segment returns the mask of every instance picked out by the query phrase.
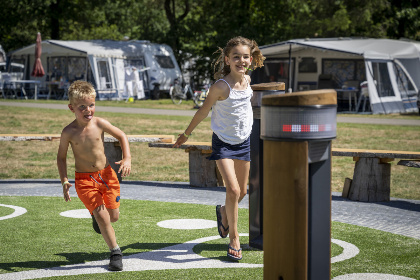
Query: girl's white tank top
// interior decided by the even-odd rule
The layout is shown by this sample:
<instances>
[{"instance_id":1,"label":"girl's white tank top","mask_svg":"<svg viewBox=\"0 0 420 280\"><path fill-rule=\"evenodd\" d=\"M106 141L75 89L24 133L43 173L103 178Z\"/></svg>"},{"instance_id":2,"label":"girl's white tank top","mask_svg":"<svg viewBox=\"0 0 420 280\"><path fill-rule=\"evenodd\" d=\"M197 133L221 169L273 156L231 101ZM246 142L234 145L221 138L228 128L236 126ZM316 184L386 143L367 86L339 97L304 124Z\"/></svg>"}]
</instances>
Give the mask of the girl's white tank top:
<instances>
[{"instance_id":1,"label":"girl's white tank top","mask_svg":"<svg viewBox=\"0 0 420 280\"><path fill-rule=\"evenodd\" d=\"M253 115L251 103L250 101L253 94L252 89L248 83L246 90L238 90L232 89L228 83L223 79L219 79L226 83L230 90L228 98L224 100L218 101L212 106L211 128L216 135L224 142L233 145L243 143L251 134L253 122Z\"/></svg>"}]
</instances>

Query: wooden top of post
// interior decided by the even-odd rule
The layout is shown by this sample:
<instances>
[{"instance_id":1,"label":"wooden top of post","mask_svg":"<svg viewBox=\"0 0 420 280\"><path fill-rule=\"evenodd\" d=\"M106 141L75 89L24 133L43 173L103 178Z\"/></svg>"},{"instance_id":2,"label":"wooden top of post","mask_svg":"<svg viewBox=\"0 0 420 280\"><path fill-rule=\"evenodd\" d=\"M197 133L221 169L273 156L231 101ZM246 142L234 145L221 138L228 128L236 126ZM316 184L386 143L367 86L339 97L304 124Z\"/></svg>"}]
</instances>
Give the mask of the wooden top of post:
<instances>
[{"instance_id":1,"label":"wooden top of post","mask_svg":"<svg viewBox=\"0 0 420 280\"><path fill-rule=\"evenodd\" d=\"M257 91L274 90L285 90L285 83L281 82L272 82L270 83L263 83L251 85L252 90Z\"/></svg>"},{"instance_id":2,"label":"wooden top of post","mask_svg":"<svg viewBox=\"0 0 420 280\"><path fill-rule=\"evenodd\" d=\"M267 95L262 98L262 106L288 106L292 107L299 106L327 105L337 105L337 94L335 90L331 89L319 89L321 90L306 91L298 92L287 94L283 94Z\"/></svg>"}]
</instances>

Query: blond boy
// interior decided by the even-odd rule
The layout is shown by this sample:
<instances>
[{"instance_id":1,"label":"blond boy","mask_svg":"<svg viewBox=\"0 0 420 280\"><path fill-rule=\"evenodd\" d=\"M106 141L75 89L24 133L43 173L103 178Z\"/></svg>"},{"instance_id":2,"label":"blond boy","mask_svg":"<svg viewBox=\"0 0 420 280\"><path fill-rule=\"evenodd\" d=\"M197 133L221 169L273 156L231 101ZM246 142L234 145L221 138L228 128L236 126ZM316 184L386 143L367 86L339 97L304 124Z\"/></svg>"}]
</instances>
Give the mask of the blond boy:
<instances>
[{"instance_id":1,"label":"blond boy","mask_svg":"<svg viewBox=\"0 0 420 280\"><path fill-rule=\"evenodd\" d=\"M98 117L94 117L96 92L90 83L83 81L75 81L69 88L68 92L69 100L69 108L75 115L75 120L64 128L61 135L57 158L57 164L63 188L63 192L65 201L70 201L69 189L72 185L68 182L66 158L69 144L72 148L75 160L75 188L79 197L91 214L95 231L101 233L111 252L110 261L108 269L118 271L123 269L121 250L117 244L114 230L111 224L119 219L120 193L120 187L116 173L111 167L104 153L104 132L108 133L118 139L121 145L123 153L123 159L115 163L120 165L118 172L124 177L129 175L131 170L131 156L127 136L119 129L106 120Z\"/></svg>"}]
</instances>

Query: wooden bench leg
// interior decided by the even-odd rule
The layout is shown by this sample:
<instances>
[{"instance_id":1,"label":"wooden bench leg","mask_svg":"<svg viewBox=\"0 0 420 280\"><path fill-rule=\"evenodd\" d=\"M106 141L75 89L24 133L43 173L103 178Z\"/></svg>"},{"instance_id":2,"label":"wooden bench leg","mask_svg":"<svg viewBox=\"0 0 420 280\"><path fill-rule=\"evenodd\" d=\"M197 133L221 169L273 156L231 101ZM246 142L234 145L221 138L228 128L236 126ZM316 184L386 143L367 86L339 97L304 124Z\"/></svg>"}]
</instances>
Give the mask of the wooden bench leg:
<instances>
[{"instance_id":1,"label":"wooden bench leg","mask_svg":"<svg viewBox=\"0 0 420 280\"><path fill-rule=\"evenodd\" d=\"M116 142L105 142L104 144L105 154L111 166L117 174L117 175L119 182L122 182L122 178L120 173L118 173L119 165L116 165L115 162L120 161L122 158L122 150L120 145Z\"/></svg>"},{"instance_id":2,"label":"wooden bench leg","mask_svg":"<svg viewBox=\"0 0 420 280\"><path fill-rule=\"evenodd\" d=\"M348 197L350 200L370 202L375 202L390 201L390 187L391 165L388 163L382 161L378 158L361 158L356 162L354 170L353 181L352 181Z\"/></svg>"},{"instance_id":3,"label":"wooden bench leg","mask_svg":"<svg viewBox=\"0 0 420 280\"><path fill-rule=\"evenodd\" d=\"M199 150L189 150L189 171L190 185L197 187L214 187L223 185L223 181L221 180L221 176L217 174L218 172L217 167L215 161L209 160L205 158L211 155L208 153L203 153Z\"/></svg>"}]
</instances>

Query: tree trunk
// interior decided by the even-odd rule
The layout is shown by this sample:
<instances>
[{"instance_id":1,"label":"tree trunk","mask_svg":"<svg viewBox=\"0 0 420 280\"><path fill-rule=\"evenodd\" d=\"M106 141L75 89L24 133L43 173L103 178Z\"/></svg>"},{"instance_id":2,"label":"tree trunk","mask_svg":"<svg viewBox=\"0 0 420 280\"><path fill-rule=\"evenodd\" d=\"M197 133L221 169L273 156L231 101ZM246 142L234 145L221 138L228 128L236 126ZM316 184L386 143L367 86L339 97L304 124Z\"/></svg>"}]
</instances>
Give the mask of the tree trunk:
<instances>
[{"instance_id":1,"label":"tree trunk","mask_svg":"<svg viewBox=\"0 0 420 280\"><path fill-rule=\"evenodd\" d=\"M355 165L353 179L348 197L350 200L370 202L390 201L390 185L391 165L388 163L381 163L379 158L360 158Z\"/></svg>"}]
</instances>

